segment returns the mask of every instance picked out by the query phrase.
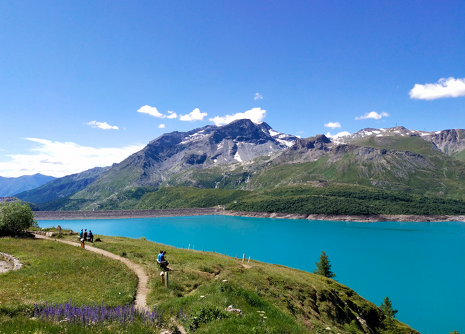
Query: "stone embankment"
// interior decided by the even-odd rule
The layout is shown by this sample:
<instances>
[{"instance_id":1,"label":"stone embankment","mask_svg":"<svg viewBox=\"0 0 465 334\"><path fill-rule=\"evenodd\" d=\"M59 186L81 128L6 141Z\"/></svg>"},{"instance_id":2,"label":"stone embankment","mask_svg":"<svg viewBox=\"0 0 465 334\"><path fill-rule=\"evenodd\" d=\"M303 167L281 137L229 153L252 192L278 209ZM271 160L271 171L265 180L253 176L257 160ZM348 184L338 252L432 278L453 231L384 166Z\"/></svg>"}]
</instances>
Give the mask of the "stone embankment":
<instances>
[{"instance_id":1,"label":"stone embankment","mask_svg":"<svg viewBox=\"0 0 465 334\"><path fill-rule=\"evenodd\" d=\"M224 210L213 208L193 208L191 209L177 209L155 210L122 210L88 211L35 211L34 214L36 220L70 220L93 219L113 219L136 218L166 217L181 216L216 215Z\"/></svg>"},{"instance_id":2,"label":"stone embankment","mask_svg":"<svg viewBox=\"0 0 465 334\"><path fill-rule=\"evenodd\" d=\"M363 215L357 216L343 215L309 214L268 213L260 212L232 211L221 208L192 208L190 209L143 210L76 211L35 211L34 213L36 220L70 220L93 219L113 219L136 218L168 217L183 216L219 215L248 217L265 218L296 219L343 221L364 222L368 223L373 222L391 221L408 222L437 222L454 221L465 222L465 216L435 215Z\"/></svg>"}]
</instances>

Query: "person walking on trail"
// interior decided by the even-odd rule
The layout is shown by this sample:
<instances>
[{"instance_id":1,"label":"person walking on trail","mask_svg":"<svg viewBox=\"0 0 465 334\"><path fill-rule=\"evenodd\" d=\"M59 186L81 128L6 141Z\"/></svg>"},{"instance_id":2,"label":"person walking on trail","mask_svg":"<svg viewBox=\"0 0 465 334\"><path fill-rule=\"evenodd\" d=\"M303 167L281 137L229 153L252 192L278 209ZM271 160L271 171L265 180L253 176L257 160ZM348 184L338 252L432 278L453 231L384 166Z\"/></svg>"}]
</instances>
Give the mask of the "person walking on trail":
<instances>
[{"instance_id":1,"label":"person walking on trail","mask_svg":"<svg viewBox=\"0 0 465 334\"><path fill-rule=\"evenodd\" d=\"M85 240L83 235L80 239L81 245L82 248L85 249L85 243L84 245Z\"/></svg>"},{"instance_id":2,"label":"person walking on trail","mask_svg":"<svg viewBox=\"0 0 465 334\"><path fill-rule=\"evenodd\" d=\"M83 236L83 229L81 229L81 231L79 233L79 238L80 240Z\"/></svg>"},{"instance_id":3,"label":"person walking on trail","mask_svg":"<svg viewBox=\"0 0 465 334\"><path fill-rule=\"evenodd\" d=\"M85 241L87 241L88 233L86 228L84 231L83 237Z\"/></svg>"},{"instance_id":4,"label":"person walking on trail","mask_svg":"<svg viewBox=\"0 0 465 334\"><path fill-rule=\"evenodd\" d=\"M89 230L88 237L89 241L93 243L93 234L91 230Z\"/></svg>"}]
</instances>

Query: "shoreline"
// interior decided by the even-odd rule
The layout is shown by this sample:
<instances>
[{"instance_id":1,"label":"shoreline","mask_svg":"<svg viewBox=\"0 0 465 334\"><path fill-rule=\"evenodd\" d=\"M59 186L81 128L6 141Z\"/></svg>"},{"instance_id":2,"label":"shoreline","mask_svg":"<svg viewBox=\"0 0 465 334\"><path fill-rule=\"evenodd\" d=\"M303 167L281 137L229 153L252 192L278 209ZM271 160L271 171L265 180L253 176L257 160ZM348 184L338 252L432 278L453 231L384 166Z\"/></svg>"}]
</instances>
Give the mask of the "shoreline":
<instances>
[{"instance_id":1,"label":"shoreline","mask_svg":"<svg viewBox=\"0 0 465 334\"><path fill-rule=\"evenodd\" d=\"M122 210L88 211L34 211L35 220L76 220L99 219L115 219L138 218L177 217L178 216L199 216L210 215L233 216L263 218L296 219L339 221L344 221L370 223L387 221L402 222L465 222L465 215L366 215L341 215L319 214L298 214L231 211L220 208L189 208L185 209L144 210Z\"/></svg>"}]
</instances>

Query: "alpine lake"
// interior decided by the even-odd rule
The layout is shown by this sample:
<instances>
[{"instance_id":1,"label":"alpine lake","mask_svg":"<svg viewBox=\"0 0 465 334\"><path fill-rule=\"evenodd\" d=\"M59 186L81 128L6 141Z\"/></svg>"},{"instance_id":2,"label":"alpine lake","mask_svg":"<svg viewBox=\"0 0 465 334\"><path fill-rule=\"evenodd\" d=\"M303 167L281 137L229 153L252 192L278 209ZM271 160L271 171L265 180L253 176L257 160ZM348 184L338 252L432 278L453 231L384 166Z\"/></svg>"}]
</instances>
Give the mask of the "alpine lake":
<instances>
[{"instance_id":1,"label":"alpine lake","mask_svg":"<svg viewBox=\"0 0 465 334\"><path fill-rule=\"evenodd\" d=\"M367 223L236 217L232 216L190 216L185 217L91 220L57 220L37 221L41 227L59 226L76 231L89 228L96 235L122 236L132 238L145 237L149 240L181 248L210 251L241 257L277 264L312 272L323 250L328 256L337 281L351 288L364 298L378 305L388 296L398 311L397 318L422 333L449 333L454 330L465 333L465 222L411 222L385 222Z\"/></svg>"}]
</instances>

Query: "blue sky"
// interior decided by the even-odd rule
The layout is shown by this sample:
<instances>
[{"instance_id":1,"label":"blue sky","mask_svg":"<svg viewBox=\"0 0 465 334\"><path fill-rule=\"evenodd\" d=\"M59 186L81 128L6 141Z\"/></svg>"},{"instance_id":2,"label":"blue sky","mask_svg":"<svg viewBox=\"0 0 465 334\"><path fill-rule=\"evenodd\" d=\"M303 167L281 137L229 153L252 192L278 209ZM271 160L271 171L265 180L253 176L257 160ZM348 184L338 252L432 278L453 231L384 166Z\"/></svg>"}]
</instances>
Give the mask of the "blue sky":
<instances>
[{"instance_id":1,"label":"blue sky","mask_svg":"<svg viewBox=\"0 0 465 334\"><path fill-rule=\"evenodd\" d=\"M234 114L248 112L246 116L266 122L277 131L306 137L321 133L354 132L366 127L389 127L400 125L413 129L431 131L453 128L465 128L465 1L219 1L83 1L7 1L0 2L0 176L15 176L38 173L60 176L120 161L165 132L189 130L211 124L231 121Z\"/></svg>"}]
</instances>

